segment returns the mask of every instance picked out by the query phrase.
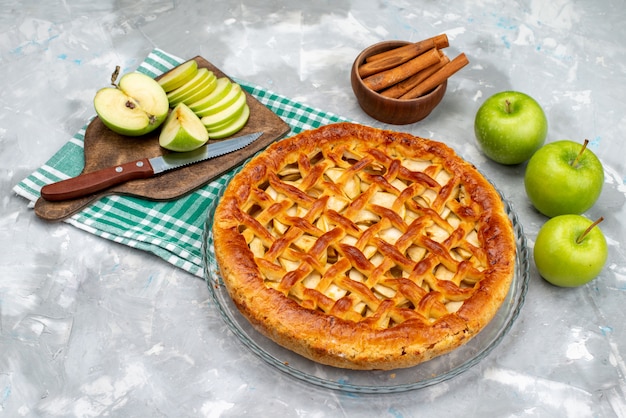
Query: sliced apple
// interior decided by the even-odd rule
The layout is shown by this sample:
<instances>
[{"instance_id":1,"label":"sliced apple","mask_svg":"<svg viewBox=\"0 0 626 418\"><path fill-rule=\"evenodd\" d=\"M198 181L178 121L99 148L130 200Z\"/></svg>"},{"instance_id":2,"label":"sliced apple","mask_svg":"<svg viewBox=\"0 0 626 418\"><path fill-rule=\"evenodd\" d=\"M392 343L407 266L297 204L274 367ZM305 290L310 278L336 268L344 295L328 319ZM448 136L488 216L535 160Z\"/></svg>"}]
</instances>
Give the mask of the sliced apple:
<instances>
[{"instance_id":1,"label":"sliced apple","mask_svg":"<svg viewBox=\"0 0 626 418\"><path fill-rule=\"evenodd\" d=\"M217 78L214 73L210 72L210 76L207 82L202 84L202 87L198 89L191 93L188 97L184 98L181 102L182 102L188 105L202 98L207 96L216 88L217 84Z\"/></svg>"},{"instance_id":2,"label":"sliced apple","mask_svg":"<svg viewBox=\"0 0 626 418\"><path fill-rule=\"evenodd\" d=\"M167 93L167 96L171 107L175 107L179 103L191 96L205 85L210 82L210 78L213 73L206 68L200 68L192 79L176 89Z\"/></svg>"},{"instance_id":3,"label":"sliced apple","mask_svg":"<svg viewBox=\"0 0 626 418\"><path fill-rule=\"evenodd\" d=\"M244 92L239 88L236 100L231 103L231 104L220 111L211 115L202 117L201 120L203 124L207 129L211 130L231 120L234 120L241 112L246 103L246 97Z\"/></svg>"},{"instance_id":4,"label":"sliced apple","mask_svg":"<svg viewBox=\"0 0 626 418\"><path fill-rule=\"evenodd\" d=\"M217 78L217 83L215 89L207 96L193 103L189 104L190 109L196 112L202 111L204 109L211 106L216 103L229 93L228 92L232 89L233 84L228 78L224 77Z\"/></svg>"},{"instance_id":5,"label":"sliced apple","mask_svg":"<svg viewBox=\"0 0 626 418\"><path fill-rule=\"evenodd\" d=\"M160 146L171 151L182 152L191 151L200 147L208 141L209 137L208 132L198 116L183 103L179 103L172 111L165 122L159 136L159 142Z\"/></svg>"},{"instance_id":6,"label":"sliced apple","mask_svg":"<svg viewBox=\"0 0 626 418\"><path fill-rule=\"evenodd\" d=\"M235 112L231 118L226 120L221 123L213 125L209 127L205 125L205 126L209 132L215 132L223 130L233 124L235 120L239 118L239 116L243 113L245 106L238 110L240 111Z\"/></svg>"},{"instance_id":7,"label":"sliced apple","mask_svg":"<svg viewBox=\"0 0 626 418\"><path fill-rule=\"evenodd\" d=\"M200 118L207 116L213 115L227 108L233 104L237 100L241 94L244 94L239 85L234 82L229 92L221 99L217 102L210 106L194 111Z\"/></svg>"},{"instance_id":8,"label":"sliced apple","mask_svg":"<svg viewBox=\"0 0 626 418\"><path fill-rule=\"evenodd\" d=\"M181 86L193 78L196 74L198 70L198 66L196 60L189 60L171 70L164 75L157 81L166 92L172 91Z\"/></svg>"},{"instance_id":9,"label":"sliced apple","mask_svg":"<svg viewBox=\"0 0 626 418\"><path fill-rule=\"evenodd\" d=\"M233 120L228 124L216 130L208 130L208 134L211 139L220 139L228 137L234 134L243 128L246 124L248 120L250 115L250 111L249 106L245 103L244 107L238 117Z\"/></svg>"},{"instance_id":10,"label":"sliced apple","mask_svg":"<svg viewBox=\"0 0 626 418\"><path fill-rule=\"evenodd\" d=\"M95 110L103 124L113 131L123 135L132 136L138 136L146 134L156 129L165 121L169 108L168 97L157 81L146 75L138 72L134 72L123 75L115 85L117 70L112 79L114 87L101 88L96 94L93 101Z\"/></svg>"}]
</instances>

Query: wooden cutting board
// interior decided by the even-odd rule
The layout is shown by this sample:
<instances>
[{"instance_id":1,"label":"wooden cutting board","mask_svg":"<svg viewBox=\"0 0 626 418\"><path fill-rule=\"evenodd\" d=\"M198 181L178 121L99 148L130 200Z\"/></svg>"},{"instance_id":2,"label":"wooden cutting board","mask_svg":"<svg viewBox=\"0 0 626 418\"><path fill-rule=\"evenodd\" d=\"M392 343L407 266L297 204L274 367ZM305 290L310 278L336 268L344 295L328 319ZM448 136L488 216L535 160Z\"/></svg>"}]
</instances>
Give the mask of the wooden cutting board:
<instances>
[{"instance_id":1,"label":"wooden cutting board","mask_svg":"<svg viewBox=\"0 0 626 418\"><path fill-rule=\"evenodd\" d=\"M230 169L237 166L256 153L286 134L291 129L284 121L247 92L247 100L251 113L246 126L232 137L262 131L263 135L250 145L238 151L192 165L169 171L151 178L131 181L95 194L72 200L54 202L39 198L35 204L34 210L37 216L48 221L59 221L67 218L91 203L106 195L114 194L131 196L151 200L162 201L178 198L199 188ZM139 137L126 137L109 130L97 116L87 127L84 140L85 165L82 173L88 173L100 169L145 157L150 158L162 155L168 151L160 147L158 141L159 129L149 134ZM192 58L197 61L199 67L205 67L212 71L219 77L226 77L224 73L202 57Z\"/></svg>"}]
</instances>

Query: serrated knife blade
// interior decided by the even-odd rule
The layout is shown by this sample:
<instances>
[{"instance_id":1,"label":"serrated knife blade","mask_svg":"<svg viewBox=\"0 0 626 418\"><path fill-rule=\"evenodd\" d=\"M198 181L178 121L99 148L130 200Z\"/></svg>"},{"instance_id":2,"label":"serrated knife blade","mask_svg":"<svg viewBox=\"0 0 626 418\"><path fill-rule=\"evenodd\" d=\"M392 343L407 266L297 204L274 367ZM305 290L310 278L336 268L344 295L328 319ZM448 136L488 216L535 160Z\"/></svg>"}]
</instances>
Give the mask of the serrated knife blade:
<instances>
[{"instance_id":1,"label":"serrated knife blade","mask_svg":"<svg viewBox=\"0 0 626 418\"><path fill-rule=\"evenodd\" d=\"M173 152L157 157L141 159L106 168L43 186L41 190L41 197L49 201L59 201L73 199L81 197L104 190L111 187L131 180L148 178L161 173L224 155L246 147L260 137L264 132L258 132L234 138L208 144L193 151L187 152Z\"/></svg>"}]
</instances>

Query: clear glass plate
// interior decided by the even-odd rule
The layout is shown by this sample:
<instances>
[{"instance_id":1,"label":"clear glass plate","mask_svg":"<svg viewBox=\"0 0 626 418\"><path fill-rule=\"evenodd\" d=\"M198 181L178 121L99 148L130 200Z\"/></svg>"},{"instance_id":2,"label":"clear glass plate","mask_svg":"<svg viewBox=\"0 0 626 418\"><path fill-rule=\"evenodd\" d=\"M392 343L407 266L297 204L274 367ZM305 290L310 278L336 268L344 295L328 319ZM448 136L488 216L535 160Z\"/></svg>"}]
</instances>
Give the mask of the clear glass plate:
<instances>
[{"instance_id":1,"label":"clear glass plate","mask_svg":"<svg viewBox=\"0 0 626 418\"><path fill-rule=\"evenodd\" d=\"M337 368L316 363L278 345L255 330L240 313L232 301L222 281L214 253L212 226L214 213L219 197L209 207L204 231L203 250L205 277L211 296L224 320L230 329L248 348L271 366L298 379L321 387L355 393L395 393L418 389L433 385L452 378L464 372L482 360L496 347L511 328L523 305L529 282L529 254L524 233L516 215L508 202L504 201L507 212L514 226L516 238L517 252L515 275L506 299L492 321L477 335L464 345L451 352L410 368L387 371L356 371ZM221 198L226 185L218 193Z\"/></svg>"}]
</instances>

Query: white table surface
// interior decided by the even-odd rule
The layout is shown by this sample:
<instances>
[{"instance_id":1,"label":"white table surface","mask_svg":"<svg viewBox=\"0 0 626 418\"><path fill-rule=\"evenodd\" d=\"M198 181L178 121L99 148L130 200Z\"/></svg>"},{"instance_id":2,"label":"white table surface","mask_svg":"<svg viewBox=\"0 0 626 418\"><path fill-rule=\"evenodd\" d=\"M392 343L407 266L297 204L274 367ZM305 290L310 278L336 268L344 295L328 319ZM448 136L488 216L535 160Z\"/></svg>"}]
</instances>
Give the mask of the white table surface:
<instances>
[{"instance_id":1,"label":"white table surface","mask_svg":"<svg viewBox=\"0 0 626 418\"><path fill-rule=\"evenodd\" d=\"M626 3L622 1L553 0L423 2L345 0L316 2L272 1L47 1L1 0L0 5L0 189L0 415L10 417L117 417L364 416L381 417L455 416L626 417L626 322L624 318L626 299L625 209L626 55ZM11 191L15 185L49 158L94 115L92 99L116 65L132 71L155 46L185 59L201 55L232 76L249 81L308 105L372 126L402 130L448 143L495 182L519 214L530 248L544 219L531 208L523 188L524 165L505 167L488 161L475 146L472 121L479 105L491 94L508 89L524 91L542 103L550 123L548 140L588 138L605 167L606 184L598 202L587 214L590 218L605 217L602 226L610 246L609 260L602 274L592 283L572 290L549 286L532 266L527 298L517 322L500 344L481 362L462 374L441 384L401 394L373 395L352 394L315 387L274 370L245 348L227 328L210 300L205 282L152 255L101 239L64 223L48 223L37 218L26 200ZM388 127L362 113L349 86L349 69L359 50L384 39L417 40L446 32L450 40L449 55L465 52L471 63L451 79L443 102L425 121L410 125Z\"/></svg>"}]
</instances>

